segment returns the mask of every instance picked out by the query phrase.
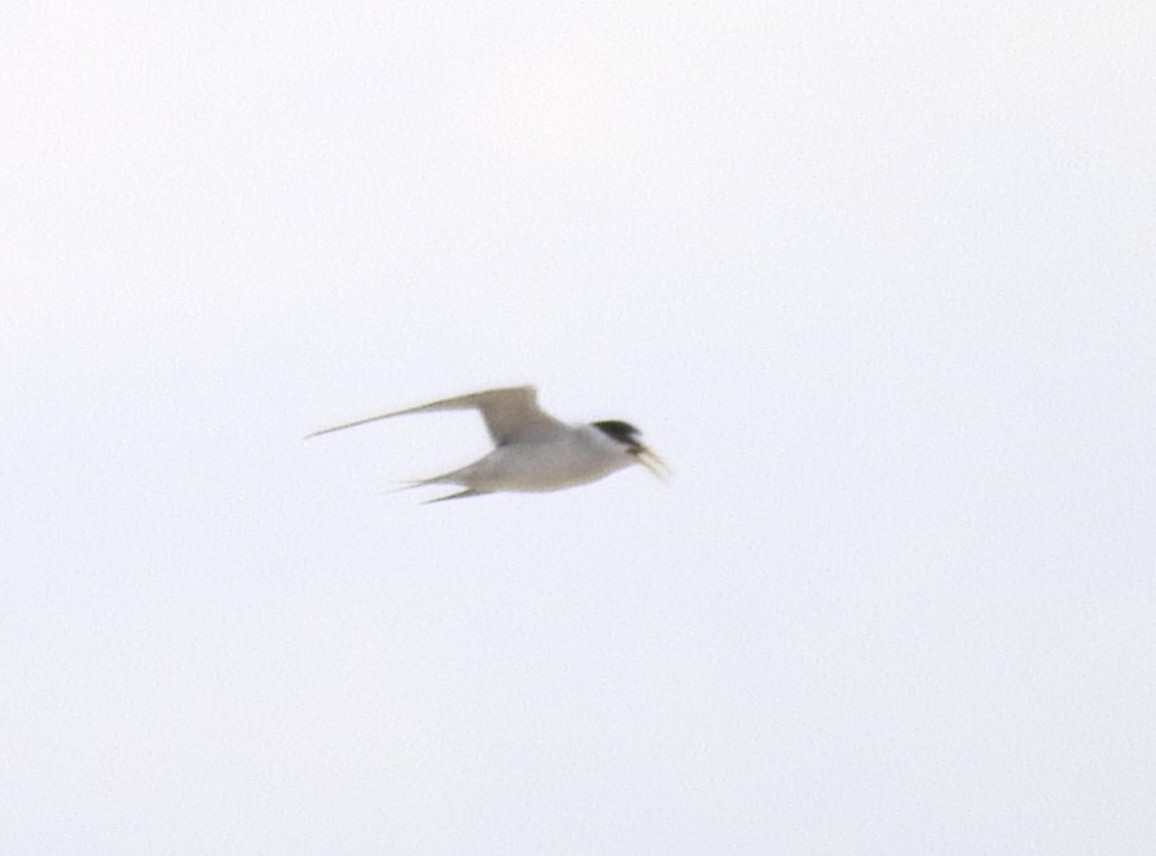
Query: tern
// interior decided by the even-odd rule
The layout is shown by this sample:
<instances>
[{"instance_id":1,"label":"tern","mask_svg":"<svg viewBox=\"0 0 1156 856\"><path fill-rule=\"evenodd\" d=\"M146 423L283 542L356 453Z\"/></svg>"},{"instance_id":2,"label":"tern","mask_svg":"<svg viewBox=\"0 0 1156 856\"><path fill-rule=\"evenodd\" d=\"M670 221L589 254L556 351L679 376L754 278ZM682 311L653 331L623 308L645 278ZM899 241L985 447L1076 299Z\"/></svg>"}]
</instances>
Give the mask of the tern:
<instances>
[{"instance_id":1,"label":"tern","mask_svg":"<svg viewBox=\"0 0 1156 856\"><path fill-rule=\"evenodd\" d=\"M637 463L664 480L669 471L664 461L639 440L640 430L621 420L598 421L588 424L566 424L540 409L535 386L524 386L486 390L374 416L314 432L308 438L400 415L447 410L475 409L480 412L495 446L489 454L462 468L405 485L409 487L440 484L461 486L464 490L428 501L435 502L497 492L548 492L593 482Z\"/></svg>"}]
</instances>

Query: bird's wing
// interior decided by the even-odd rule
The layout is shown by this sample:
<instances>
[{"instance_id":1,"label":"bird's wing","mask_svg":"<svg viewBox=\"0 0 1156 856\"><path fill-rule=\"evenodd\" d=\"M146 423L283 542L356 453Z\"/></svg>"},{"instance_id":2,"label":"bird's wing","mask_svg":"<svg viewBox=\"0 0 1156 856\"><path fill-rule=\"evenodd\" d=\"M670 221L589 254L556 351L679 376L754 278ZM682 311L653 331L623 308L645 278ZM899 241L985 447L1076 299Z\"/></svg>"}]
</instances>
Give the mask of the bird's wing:
<instances>
[{"instance_id":1,"label":"bird's wing","mask_svg":"<svg viewBox=\"0 0 1156 856\"><path fill-rule=\"evenodd\" d=\"M538 407L536 389L531 386L524 386L489 390L437 401L399 412L410 413L440 410L476 409L481 412L489 432L495 444L500 446L514 442L529 441L540 438L566 427L563 423L547 414Z\"/></svg>"},{"instance_id":2,"label":"bird's wing","mask_svg":"<svg viewBox=\"0 0 1156 856\"><path fill-rule=\"evenodd\" d=\"M310 437L399 415L441 410L478 409L481 413L494 443L499 446L514 442L531 441L548 435L567 426L539 409L537 404L536 389L530 386L489 390L436 401L415 407L392 412L321 430L309 435Z\"/></svg>"}]
</instances>

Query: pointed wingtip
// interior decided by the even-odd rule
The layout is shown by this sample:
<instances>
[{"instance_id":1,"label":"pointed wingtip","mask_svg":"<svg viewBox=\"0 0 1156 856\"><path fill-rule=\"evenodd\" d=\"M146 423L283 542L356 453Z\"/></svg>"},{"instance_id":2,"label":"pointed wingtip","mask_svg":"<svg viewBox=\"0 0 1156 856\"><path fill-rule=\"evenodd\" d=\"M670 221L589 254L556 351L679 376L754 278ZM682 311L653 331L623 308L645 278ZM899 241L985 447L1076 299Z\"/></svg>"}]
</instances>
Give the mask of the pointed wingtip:
<instances>
[{"instance_id":1,"label":"pointed wingtip","mask_svg":"<svg viewBox=\"0 0 1156 856\"><path fill-rule=\"evenodd\" d=\"M303 439L308 439L333 432L366 424L399 415L405 414L406 410L401 412L393 412L382 414L335 426L319 430L306 435Z\"/></svg>"},{"instance_id":2,"label":"pointed wingtip","mask_svg":"<svg viewBox=\"0 0 1156 856\"><path fill-rule=\"evenodd\" d=\"M348 426L338 426L338 427L323 429L309 433L302 438L304 441L321 435L335 431Z\"/></svg>"}]
</instances>

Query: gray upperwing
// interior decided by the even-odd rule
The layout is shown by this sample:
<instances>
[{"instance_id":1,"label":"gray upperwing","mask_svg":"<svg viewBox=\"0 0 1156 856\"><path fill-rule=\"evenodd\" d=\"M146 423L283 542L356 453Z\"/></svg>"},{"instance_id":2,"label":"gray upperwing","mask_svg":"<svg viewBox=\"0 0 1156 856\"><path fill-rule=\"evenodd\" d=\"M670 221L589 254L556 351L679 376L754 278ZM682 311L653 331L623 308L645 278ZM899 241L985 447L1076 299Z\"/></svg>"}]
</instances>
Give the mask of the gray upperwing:
<instances>
[{"instance_id":1,"label":"gray upperwing","mask_svg":"<svg viewBox=\"0 0 1156 856\"><path fill-rule=\"evenodd\" d=\"M491 437L497 446L518 441L532 440L549 435L566 425L538 408L536 390L532 385L488 390L436 401L414 407L387 413L328 428L309 434L308 438L400 415L443 410L476 409L481 413Z\"/></svg>"}]
</instances>

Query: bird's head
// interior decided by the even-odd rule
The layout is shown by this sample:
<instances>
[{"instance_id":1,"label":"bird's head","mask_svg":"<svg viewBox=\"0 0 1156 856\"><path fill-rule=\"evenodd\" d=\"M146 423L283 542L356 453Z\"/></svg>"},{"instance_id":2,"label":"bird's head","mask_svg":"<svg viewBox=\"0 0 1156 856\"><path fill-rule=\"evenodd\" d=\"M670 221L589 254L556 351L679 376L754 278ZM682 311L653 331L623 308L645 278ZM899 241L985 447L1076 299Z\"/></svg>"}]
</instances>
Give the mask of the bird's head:
<instances>
[{"instance_id":1,"label":"bird's head","mask_svg":"<svg viewBox=\"0 0 1156 856\"><path fill-rule=\"evenodd\" d=\"M665 462L639 439L641 432L634 426L624 421L618 420L603 420L591 424L608 437L625 447L626 452L660 479L665 481L669 476L669 468Z\"/></svg>"}]
</instances>

